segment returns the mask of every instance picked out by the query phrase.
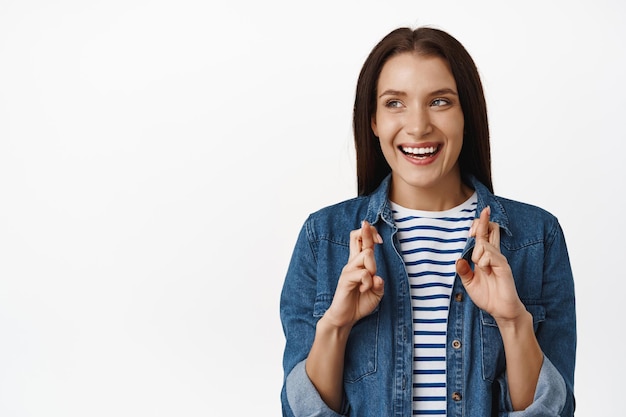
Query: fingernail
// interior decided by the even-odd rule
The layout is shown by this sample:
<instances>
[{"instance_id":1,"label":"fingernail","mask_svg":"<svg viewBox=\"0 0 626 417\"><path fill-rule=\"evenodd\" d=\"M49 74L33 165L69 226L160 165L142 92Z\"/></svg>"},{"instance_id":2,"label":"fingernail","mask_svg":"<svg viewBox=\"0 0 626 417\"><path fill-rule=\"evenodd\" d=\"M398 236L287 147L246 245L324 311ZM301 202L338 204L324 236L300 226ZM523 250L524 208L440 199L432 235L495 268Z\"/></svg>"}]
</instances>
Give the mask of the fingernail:
<instances>
[{"instance_id":1,"label":"fingernail","mask_svg":"<svg viewBox=\"0 0 626 417\"><path fill-rule=\"evenodd\" d=\"M383 240L380 234L377 233L377 235L378 243L381 244L383 243Z\"/></svg>"}]
</instances>

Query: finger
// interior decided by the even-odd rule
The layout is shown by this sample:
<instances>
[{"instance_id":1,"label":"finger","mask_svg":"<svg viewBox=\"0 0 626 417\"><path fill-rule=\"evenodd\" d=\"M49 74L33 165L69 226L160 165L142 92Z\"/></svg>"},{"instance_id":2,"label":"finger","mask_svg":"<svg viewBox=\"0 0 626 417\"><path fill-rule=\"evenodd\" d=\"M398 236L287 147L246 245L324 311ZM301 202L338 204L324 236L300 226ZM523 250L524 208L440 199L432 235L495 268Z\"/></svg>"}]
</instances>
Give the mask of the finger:
<instances>
[{"instance_id":1,"label":"finger","mask_svg":"<svg viewBox=\"0 0 626 417\"><path fill-rule=\"evenodd\" d=\"M493 269L505 268L508 264L506 257L495 248L486 246L486 248L481 257L474 262L476 267L484 270Z\"/></svg>"},{"instance_id":2,"label":"finger","mask_svg":"<svg viewBox=\"0 0 626 417\"><path fill-rule=\"evenodd\" d=\"M338 288L342 288L350 293L353 290L358 288L359 292L363 293L373 288L374 284L373 275L369 273L366 269L360 268L359 269L349 270L344 270L340 278Z\"/></svg>"},{"instance_id":3,"label":"finger","mask_svg":"<svg viewBox=\"0 0 626 417\"><path fill-rule=\"evenodd\" d=\"M381 297L384 293L384 280L379 276L374 276L373 279L373 283L372 290L377 296Z\"/></svg>"},{"instance_id":4,"label":"finger","mask_svg":"<svg viewBox=\"0 0 626 417\"><path fill-rule=\"evenodd\" d=\"M500 246L500 229L498 224L494 222L490 222L489 225L489 243L499 250Z\"/></svg>"},{"instance_id":5,"label":"finger","mask_svg":"<svg viewBox=\"0 0 626 417\"><path fill-rule=\"evenodd\" d=\"M499 250L486 241L482 240L475 247L472 253L472 257L471 258L476 268L488 271L488 269L492 267L494 253L499 254Z\"/></svg>"},{"instance_id":6,"label":"finger","mask_svg":"<svg viewBox=\"0 0 626 417\"><path fill-rule=\"evenodd\" d=\"M489 251L485 251L475 264L478 267L484 270L490 269L492 267L493 261L492 253Z\"/></svg>"},{"instance_id":7,"label":"finger","mask_svg":"<svg viewBox=\"0 0 626 417\"><path fill-rule=\"evenodd\" d=\"M485 243L482 241L477 241L476 245L475 246L472 251L471 259L474 264L477 264L483 255L485 251Z\"/></svg>"},{"instance_id":8,"label":"finger","mask_svg":"<svg viewBox=\"0 0 626 417\"><path fill-rule=\"evenodd\" d=\"M376 261L374 251L371 247L367 249L363 249L359 252L351 253L347 263L346 264L343 269L344 271L365 270L371 274L374 275L377 269L376 265ZM350 246L360 246L360 244L354 243Z\"/></svg>"},{"instance_id":9,"label":"finger","mask_svg":"<svg viewBox=\"0 0 626 417\"><path fill-rule=\"evenodd\" d=\"M350 247L349 262L356 258L361 252L362 247L361 242L361 229L359 229L350 231Z\"/></svg>"},{"instance_id":10,"label":"finger","mask_svg":"<svg viewBox=\"0 0 626 417\"><path fill-rule=\"evenodd\" d=\"M488 240L489 234L489 224L490 210L489 205L482 210L479 218L476 224L473 226L475 231L475 237L477 241L482 240Z\"/></svg>"},{"instance_id":11,"label":"finger","mask_svg":"<svg viewBox=\"0 0 626 417\"><path fill-rule=\"evenodd\" d=\"M475 237L476 229L479 219L477 219L475 218L472 222L471 226L469 230L469 237Z\"/></svg>"},{"instance_id":12,"label":"finger","mask_svg":"<svg viewBox=\"0 0 626 417\"><path fill-rule=\"evenodd\" d=\"M365 249L369 249L374 247L374 236L372 232L373 227L365 220L363 220L361 228L361 246L362 250Z\"/></svg>"},{"instance_id":13,"label":"finger","mask_svg":"<svg viewBox=\"0 0 626 417\"><path fill-rule=\"evenodd\" d=\"M363 293L371 289L373 285L373 276L369 273L367 271L363 271L361 274L361 283L359 287L359 292Z\"/></svg>"},{"instance_id":14,"label":"finger","mask_svg":"<svg viewBox=\"0 0 626 417\"><path fill-rule=\"evenodd\" d=\"M338 286L337 289L342 288L349 292L363 285L365 279L367 281L367 276L372 277L366 269L360 268L353 269L346 266L343 270L338 282Z\"/></svg>"},{"instance_id":15,"label":"finger","mask_svg":"<svg viewBox=\"0 0 626 417\"><path fill-rule=\"evenodd\" d=\"M377 269L376 262L373 249L366 249L362 251L363 262L363 266L372 276L375 275Z\"/></svg>"},{"instance_id":16,"label":"finger","mask_svg":"<svg viewBox=\"0 0 626 417\"><path fill-rule=\"evenodd\" d=\"M381 235L379 234L377 230L374 226L370 224L370 229L371 229L374 241L374 243L378 244L382 244L383 242Z\"/></svg>"},{"instance_id":17,"label":"finger","mask_svg":"<svg viewBox=\"0 0 626 417\"><path fill-rule=\"evenodd\" d=\"M464 285L469 282L473 279L474 273L471 268L468 262L465 259L461 258L456 261L456 271L462 281Z\"/></svg>"}]
</instances>

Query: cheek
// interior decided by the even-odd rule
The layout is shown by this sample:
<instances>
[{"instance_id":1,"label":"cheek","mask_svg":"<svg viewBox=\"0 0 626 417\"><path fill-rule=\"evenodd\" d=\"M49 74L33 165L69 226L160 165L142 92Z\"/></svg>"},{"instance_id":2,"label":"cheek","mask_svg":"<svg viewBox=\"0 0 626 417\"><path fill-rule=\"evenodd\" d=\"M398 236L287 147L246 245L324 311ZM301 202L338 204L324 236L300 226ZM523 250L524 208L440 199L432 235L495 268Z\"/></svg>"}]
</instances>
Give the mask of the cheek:
<instances>
[{"instance_id":1,"label":"cheek","mask_svg":"<svg viewBox=\"0 0 626 417\"><path fill-rule=\"evenodd\" d=\"M379 132L378 139L381 147L384 151L388 151L394 148L395 139L397 135L397 130L393 129L388 126L379 126L378 130Z\"/></svg>"},{"instance_id":2,"label":"cheek","mask_svg":"<svg viewBox=\"0 0 626 417\"><path fill-rule=\"evenodd\" d=\"M377 127L378 133L377 135L380 146L384 154L388 155L393 152L394 146L394 141L395 135L393 130L387 125L382 125L379 123Z\"/></svg>"},{"instance_id":3,"label":"cheek","mask_svg":"<svg viewBox=\"0 0 626 417\"><path fill-rule=\"evenodd\" d=\"M392 118L386 117L378 117L376 125L376 135L382 139L380 140L386 139L391 140L391 139L399 129L399 125L398 121Z\"/></svg>"},{"instance_id":4,"label":"cheek","mask_svg":"<svg viewBox=\"0 0 626 417\"><path fill-rule=\"evenodd\" d=\"M451 121L445 125L445 131L446 135L450 141L459 143L459 146L462 145L464 134L464 121L461 115L460 121L458 118Z\"/></svg>"}]
</instances>

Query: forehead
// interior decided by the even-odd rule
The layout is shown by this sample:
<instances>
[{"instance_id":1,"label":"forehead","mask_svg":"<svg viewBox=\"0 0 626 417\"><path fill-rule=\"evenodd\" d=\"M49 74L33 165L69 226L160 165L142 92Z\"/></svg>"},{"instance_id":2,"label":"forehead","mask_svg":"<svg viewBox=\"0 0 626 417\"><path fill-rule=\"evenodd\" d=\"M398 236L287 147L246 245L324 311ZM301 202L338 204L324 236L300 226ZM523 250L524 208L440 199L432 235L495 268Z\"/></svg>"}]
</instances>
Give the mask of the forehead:
<instances>
[{"instance_id":1,"label":"forehead","mask_svg":"<svg viewBox=\"0 0 626 417\"><path fill-rule=\"evenodd\" d=\"M378 81L378 92L382 89L390 88L402 90L407 89L452 88L456 90L456 83L451 71L449 64L445 59L435 55L422 55L411 52L405 52L393 56L386 61L382 68Z\"/></svg>"}]
</instances>

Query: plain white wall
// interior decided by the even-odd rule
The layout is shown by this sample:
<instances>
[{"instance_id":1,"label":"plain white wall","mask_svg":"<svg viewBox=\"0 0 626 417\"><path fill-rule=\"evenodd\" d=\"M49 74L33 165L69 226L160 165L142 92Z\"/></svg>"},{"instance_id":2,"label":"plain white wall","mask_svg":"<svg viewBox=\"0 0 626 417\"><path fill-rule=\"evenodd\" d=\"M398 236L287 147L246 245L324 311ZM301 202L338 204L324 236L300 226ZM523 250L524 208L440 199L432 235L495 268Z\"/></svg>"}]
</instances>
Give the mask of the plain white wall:
<instances>
[{"instance_id":1,"label":"plain white wall","mask_svg":"<svg viewBox=\"0 0 626 417\"><path fill-rule=\"evenodd\" d=\"M579 343L576 388L579 415L618 415L619 377L625 370L617 342L621 296L626 290L621 259L625 219L623 214L626 94L625 7L620 1L412 1L208 2L197 0L4 0L0 2L0 415L8 417L42 416L173 416L280 415L281 357L284 342L278 314L279 293L296 235L308 212L356 194L350 118L357 73L371 47L393 27L430 24L448 31L468 47L482 74L490 112L494 184L498 194L542 206L560 218L568 240L577 289Z\"/></svg>"}]
</instances>

